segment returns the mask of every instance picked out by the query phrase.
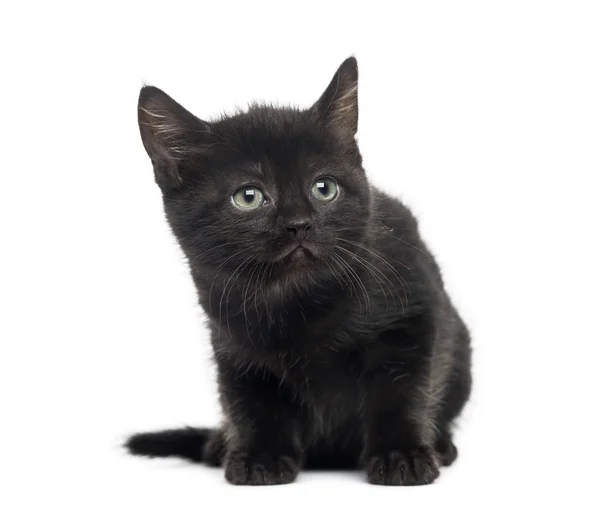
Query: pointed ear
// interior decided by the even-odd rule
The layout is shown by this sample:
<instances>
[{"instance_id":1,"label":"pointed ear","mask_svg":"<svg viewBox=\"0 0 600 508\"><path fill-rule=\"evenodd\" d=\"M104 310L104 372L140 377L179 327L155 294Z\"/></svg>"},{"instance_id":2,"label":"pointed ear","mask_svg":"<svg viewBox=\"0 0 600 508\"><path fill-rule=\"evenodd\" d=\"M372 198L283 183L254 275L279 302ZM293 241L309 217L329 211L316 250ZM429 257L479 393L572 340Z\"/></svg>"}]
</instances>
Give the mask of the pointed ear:
<instances>
[{"instance_id":1,"label":"pointed ear","mask_svg":"<svg viewBox=\"0 0 600 508\"><path fill-rule=\"evenodd\" d=\"M350 57L342 63L324 93L312 108L318 115L326 127L338 137L343 140L353 140L358 128L358 70L356 58Z\"/></svg>"},{"instance_id":2,"label":"pointed ear","mask_svg":"<svg viewBox=\"0 0 600 508\"><path fill-rule=\"evenodd\" d=\"M151 86L146 86L141 89L138 105L138 121L143 144L153 164L156 181L161 188L174 188L180 185L182 181L182 175L181 170L186 160L204 153L209 145L210 125L198 119L161 90Z\"/></svg>"}]
</instances>

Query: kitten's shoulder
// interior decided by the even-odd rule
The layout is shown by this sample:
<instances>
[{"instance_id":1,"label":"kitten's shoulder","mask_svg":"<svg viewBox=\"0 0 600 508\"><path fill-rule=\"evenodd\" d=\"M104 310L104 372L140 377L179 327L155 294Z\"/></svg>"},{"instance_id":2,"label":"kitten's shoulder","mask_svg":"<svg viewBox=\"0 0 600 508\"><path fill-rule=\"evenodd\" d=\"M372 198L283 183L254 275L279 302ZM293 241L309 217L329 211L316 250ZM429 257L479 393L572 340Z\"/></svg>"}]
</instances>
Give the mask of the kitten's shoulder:
<instances>
[{"instance_id":1,"label":"kitten's shoulder","mask_svg":"<svg viewBox=\"0 0 600 508\"><path fill-rule=\"evenodd\" d=\"M389 195L377 188L372 186L371 188L372 208L372 218L376 227L398 228L400 227L406 230L418 231L418 221L410 209L398 199Z\"/></svg>"},{"instance_id":2,"label":"kitten's shoulder","mask_svg":"<svg viewBox=\"0 0 600 508\"><path fill-rule=\"evenodd\" d=\"M435 273L439 272L433 255L421 237L418 221L408 206L397 199L376 188L372 188L372 201L371 242L378 250L395 259L405 264L410 265L415 274L417 266L423 268L426 272L432 269Z\"/></svg>"}]
</instances>

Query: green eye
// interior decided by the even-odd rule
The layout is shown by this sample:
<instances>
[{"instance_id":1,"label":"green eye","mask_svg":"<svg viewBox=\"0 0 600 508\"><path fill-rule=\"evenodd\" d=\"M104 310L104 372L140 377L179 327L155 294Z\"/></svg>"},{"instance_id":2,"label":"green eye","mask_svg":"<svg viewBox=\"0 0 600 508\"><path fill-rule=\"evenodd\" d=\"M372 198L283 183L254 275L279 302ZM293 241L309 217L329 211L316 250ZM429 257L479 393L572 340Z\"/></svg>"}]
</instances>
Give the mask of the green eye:
<instances>
[{"instance_id":1,"label":"green eye","mask_svg":"<svg viewBox=\"0 0 600 508\"><path fill-rule=\"evenodd\" d=\"M335 181L331 178L321 178L312 184L311 192L314 198L323 201L331 201L337 196L338 192L338 187Z\"/></svg>"},{"instance_id":2,"label":"green eye","mask_svg":"<svg viewBox=\"0 0 600 508\"><path fill-rule=\"evenodd\" d=\"M259 208L265 201L264 195L261 190L255 187L244 187L233 193L232 200L235 206L245 210Z\"/></svg>"}]
</instances>

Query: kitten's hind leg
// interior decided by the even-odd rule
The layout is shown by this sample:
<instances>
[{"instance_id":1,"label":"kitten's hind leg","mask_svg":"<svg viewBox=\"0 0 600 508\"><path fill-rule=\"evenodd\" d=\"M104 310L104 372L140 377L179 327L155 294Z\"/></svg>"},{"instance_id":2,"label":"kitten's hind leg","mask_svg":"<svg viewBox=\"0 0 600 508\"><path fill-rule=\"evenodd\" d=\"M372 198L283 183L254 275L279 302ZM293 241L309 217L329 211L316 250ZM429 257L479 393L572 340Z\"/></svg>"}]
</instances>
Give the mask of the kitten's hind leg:
<instances>
[{"instance_id":1,"label":"kitten's hind leg","mask_svg":"<svg viewBox=\"0 0 600 508\"><path fill-rule=\"evenodd\" d=\"M457 449L452 440L452 434L450 430L452 427L452 422L456 419L463 409L470 395L472 384L472 380L470 368L471 358L471 353L468 332L464 328L457 338L459 346L454 359L455 363L453 370L448 383L448 388L446 392L436 428L442 429L441 434L436 438L435 448L440 460L441 464L445 466L451 465L456 459L458 454Z\"/></svg>"},{"instance_id":2,"label":"kitten's hind leg","mask_svg":"<svg viewBox=\"0 0 600 508\"><path fill-rule=\"evenodd\" d=\"M207 441L204 447L203 454L203 462L212 467L218 467L222 466L225 454L225 440L222 430L217 431L212 433L211 437Z\"/></svg>"},{"instance_id":3,"label":"kitten's hind leg","mask_svg":"<svg viewBox=\"0 0 600 508\"><path fill-rule=\"evenodd\" d=\"M452 437L449 431L444 431L437 439L435 445L435 450L440 460L441 466L449 466L456 460L458 453L457 449L452 440Z\"/></svg>"}]
</instances>

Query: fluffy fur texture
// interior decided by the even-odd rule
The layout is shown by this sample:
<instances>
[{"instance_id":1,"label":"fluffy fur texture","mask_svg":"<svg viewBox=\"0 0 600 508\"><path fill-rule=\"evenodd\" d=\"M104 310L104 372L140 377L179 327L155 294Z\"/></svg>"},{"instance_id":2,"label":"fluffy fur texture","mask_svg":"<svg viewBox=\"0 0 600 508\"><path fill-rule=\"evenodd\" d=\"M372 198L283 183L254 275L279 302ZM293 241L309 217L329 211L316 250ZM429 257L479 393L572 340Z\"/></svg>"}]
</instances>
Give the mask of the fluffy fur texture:
<instances>
[{"instance_id":1,"label":"fluffy fur texture","mask_svg":"<svg viewBox=\"0 0 600 508\"><path fill-rule=\"evenodd\" d=\"M468 398L471 387L469 334L445 291L439 269L419 235L415 218L404 205L369 185L355 138L358 121L358 73L354 57L343 63L320 99L307 110L254 105L246 112L209 123L201 121L156 87L143 87L139 102L139 122L143 143L153 163L156 180L162 190L167 219L184 252L211 330L224 421L219 429L186 429L136 435L126 443L132 453L153 456L177 456L224 467L227 480L234 484L266 485L292 482L302 467L364 468L370 483L386 485L431 484L439 475L439 466L451 464L458 454L452 440L452 424Z\"/></svg>"}]
</instances>

